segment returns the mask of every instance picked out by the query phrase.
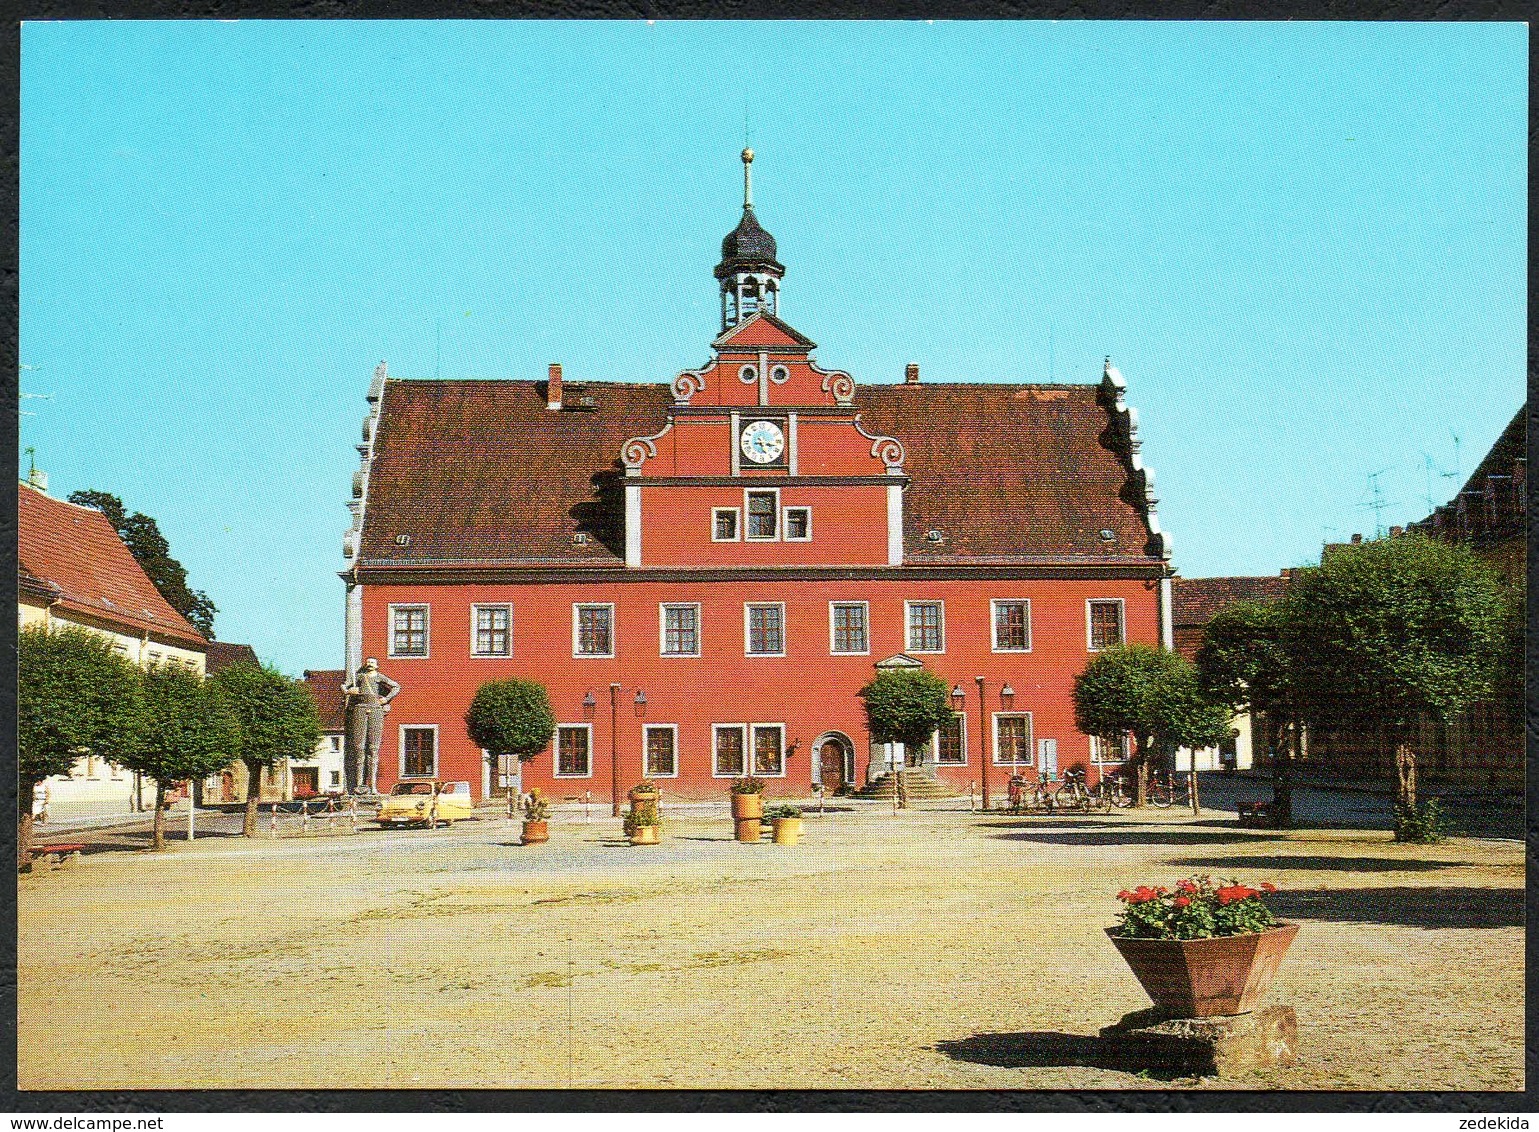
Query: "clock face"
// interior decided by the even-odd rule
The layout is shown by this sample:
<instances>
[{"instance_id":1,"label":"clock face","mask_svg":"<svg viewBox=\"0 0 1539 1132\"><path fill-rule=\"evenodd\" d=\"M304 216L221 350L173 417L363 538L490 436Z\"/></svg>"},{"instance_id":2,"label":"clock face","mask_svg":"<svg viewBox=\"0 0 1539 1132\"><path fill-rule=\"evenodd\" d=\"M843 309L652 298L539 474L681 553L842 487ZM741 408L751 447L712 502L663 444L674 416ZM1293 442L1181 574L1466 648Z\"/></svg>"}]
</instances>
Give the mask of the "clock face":
<instances>
[{"instance_id":1,"label":"clock face","mask_svg":"<svg viewBox=\"0 0 1539 1132\"><path fill-rule=\"evenodd\" d=\"M776 460L784 450L785 440L781 429L775 422L761 420L750 423L743 429L740 440L741 451L751 461L758 464L767 464Z\"/></svg>"}]
</instances>

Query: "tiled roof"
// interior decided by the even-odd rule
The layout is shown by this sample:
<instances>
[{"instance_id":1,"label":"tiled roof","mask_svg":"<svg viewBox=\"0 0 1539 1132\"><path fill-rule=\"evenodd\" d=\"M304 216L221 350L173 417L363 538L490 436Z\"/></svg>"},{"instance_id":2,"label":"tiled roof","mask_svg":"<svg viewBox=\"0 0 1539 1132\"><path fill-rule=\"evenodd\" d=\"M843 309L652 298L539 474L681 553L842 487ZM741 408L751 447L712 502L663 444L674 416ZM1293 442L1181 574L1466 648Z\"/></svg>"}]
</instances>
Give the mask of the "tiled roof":
<instances>
[{"instance_id":1,"label":"tiled roof","mask_svg":"<svg viewBox=\"0 0 1539 1132\"><path fill-rule=\"evenodd\" d=\"M23 482L18 490L18 557L21 570L36 580L58 587L58 606L63 612L75 611L121 628L126 634L137 635L147 630L201 651L208 641L163 599L102 511L57 500Z\"/></svg>"},{"instance_id":2,"label":"tiled roof","mask_svg":"<svg viewBox=\"0 0 1539 1132\"><path fill-rule=\"evenodd\" d=\"M538 382L505 380L391 381L385 386L370 473L360 558L364 565L465 561L614 566L623 562L623 509L616 457L625 439L658 431L673 400L668 385L585 382L597 410L549 412ZM905 559L936 564L1040 560L1157 564L1140 496L1129 489L1129 466L1095 385L932 384L860 387L854 401L866 431L895 435L906 447ZM591 534L585 545L573 544L578 530Z\"/></svg>"},{"instance_id":3,"label":"tiled roof","mask_svg":"<svg viewBox=\"0 0 1539 1132\"><path fill-rule=\"evenodd\" d=\"M304 685L314 701L320 718L322 731L338 732L345 730L345 702L341 687L345 679L345 670L305 670L304 675Z\"/></svg>"},{"instance_id":4,"label":"tiled roof","mask_svg":"<svg viewBox=\"0 0 1539 1132\"><path fill-rule=\"evenodd\" d=\"M260 662L252 646L245 644L237 644L209 640L206 658L206 672L211 675L237 664L246 664L260 667Z\"/></svg>"},{"instance_id":5,"label":"tiled roof","mask_svg":"<svg viewBox=\"0 0 1539 1132\"><path fill-rule=\"evenodd\" d=\"M1172 585L1172 619L1175 626L1204 626L1223 609L1242 601L1266 603L1280 599L1284 594L1289 580L1285 575L1194 578L1174 578Z\"/></svg>"}]
</instances>

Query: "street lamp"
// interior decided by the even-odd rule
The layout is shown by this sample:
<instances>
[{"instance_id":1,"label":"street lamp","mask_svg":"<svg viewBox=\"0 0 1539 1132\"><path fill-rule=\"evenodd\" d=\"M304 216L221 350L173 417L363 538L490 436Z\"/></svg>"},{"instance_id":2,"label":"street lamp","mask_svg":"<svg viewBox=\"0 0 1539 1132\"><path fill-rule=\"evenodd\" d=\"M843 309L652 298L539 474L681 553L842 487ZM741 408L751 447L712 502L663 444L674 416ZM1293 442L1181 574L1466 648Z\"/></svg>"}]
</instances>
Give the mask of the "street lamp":
<instances>
[{"instance_id":1,"label":"street lamp","mask_svg":"<svg viewBox=\"0 0 1539 1132\"><path fill-rule=\"evenodd\" d=\"M979 719L981 778L982 782L982 811L986 813L990 807L989 763L990 755L988 748L989 744L985 738L988 732L987 723L988 717L985 696L985 677L980 675L974 677L977 687L980 710Z\"/></svg>"},{"instance_id":2,"label":"street lamp","mask_svg":"<svg viewBox=\"0 0 1539 1132\"><path fill-rule=\"evenodd\" d=\"M620 817L618 759L618 705L620 693L624 690L620 683L613 682L609 685L611 704L611 755L612 789L611 794L612 816ZM644 691L638 688L635 692L634 702L637 716L644 715L647 701ZM590 691L589 699L593 698Z\"/></svg>"}]
</instances>

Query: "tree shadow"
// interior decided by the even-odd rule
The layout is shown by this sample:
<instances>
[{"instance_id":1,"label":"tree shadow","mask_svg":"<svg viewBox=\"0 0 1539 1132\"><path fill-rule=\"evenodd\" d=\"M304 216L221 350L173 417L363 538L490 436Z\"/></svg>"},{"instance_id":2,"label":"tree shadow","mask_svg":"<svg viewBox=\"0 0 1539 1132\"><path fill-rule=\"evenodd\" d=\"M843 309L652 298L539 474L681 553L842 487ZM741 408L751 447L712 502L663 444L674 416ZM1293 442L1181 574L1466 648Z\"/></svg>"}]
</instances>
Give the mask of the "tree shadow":
<instances>
[{"instance_id":1,"label":"tree shadow","mask_svg":"<svg viewBox=\"0 0 1539 1132\"><path fill-rule=\"evenodd\" d=\"M593 498L575 504L569 511L579 533L587 535L617 557L624 558L624 509L623 476L619 466L610 470L594 474L590 479L593 490Z\"/></svg>"},{"instance_id":2,"label":"tree shadow","mask_svg":"<svg viewBox=\"0 0 1539 1132\"><path fill-rule=\"evenodd\" d=\"M1261 870L1293 870L1359 872L1415 872L1470 867L1467 862L1367 857L1336 857L1317 855L1261 855L1250 857L1242 856L1173 858L1165 863L1175 867L1193 867L1205 870L1240 869L1250 872Z\"/></svg>"},{"instance_id":3,"label":"tree shadow","mask_svg":"<svg viewBox=\"0 0 1539 1132\"><path fill-rule=\"evenodd\" d=\"M1202 1057L1174 1044L1140 1042L1116 1036L1101 1037L1054 1032L1028 1032L977 1033L965 1038L938 1042L933 1048L954 1060L1004 1068L1084 1067L1110 1070L1165 1080L1197 1076L1212 1068Z\"/></svg>"},{"instance_id":4,"label":"tree shadow","mask_svg":"<svg viewBox=\"0 0 1539 1132\"><path fill-rule=\"evenodd\" d=\"M1392 887L1282 891L1267 897L1267 904L1279 918L1348 923L1373 923L1429 929L1522 927L1525 923L1524 892L1523 888L1447 887Z\"/></svg>"},{"instance_id":5,"label":"tree shadow","mask_svg":"<svg viewBox=\"0 0 1539 1132\"><path fill-rule=\"evenodd\" d=\"M1187 826L1177 829L1143 826L1134 826L1117 829L1088 829L1083 827L1062 832L1048 831L1019 831L992 834L997 839L1022 841L1041 844L1084 846L1190 845L1231 844L1273 840L1267 833L1242 830L1231 824L1216 823L1224 828L1212 831L1194 830Z\"/></svg>"}]
</instances>

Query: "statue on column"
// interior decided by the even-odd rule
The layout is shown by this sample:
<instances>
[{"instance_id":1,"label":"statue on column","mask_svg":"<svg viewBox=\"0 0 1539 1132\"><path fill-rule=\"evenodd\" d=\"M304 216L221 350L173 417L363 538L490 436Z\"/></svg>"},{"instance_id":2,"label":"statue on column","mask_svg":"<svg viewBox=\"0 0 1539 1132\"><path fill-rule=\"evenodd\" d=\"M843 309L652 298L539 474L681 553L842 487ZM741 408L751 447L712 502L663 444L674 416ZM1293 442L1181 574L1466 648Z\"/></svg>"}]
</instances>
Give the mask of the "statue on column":
<instances>
[{"instance_id":1,"label":"statue on column","mask_svg":"<svg viewBox=\"0 0 1539 1132\"><path fill-rule=\"evenodd\" d=\"M379 671L377 659L370 657L357 672L352 681L341 686L346 699L347 788L350 794L367 793L377 794L378 757L382 741L385 716L391 700L400 692L400 685Z\"/></svg>"}]
</instances>

